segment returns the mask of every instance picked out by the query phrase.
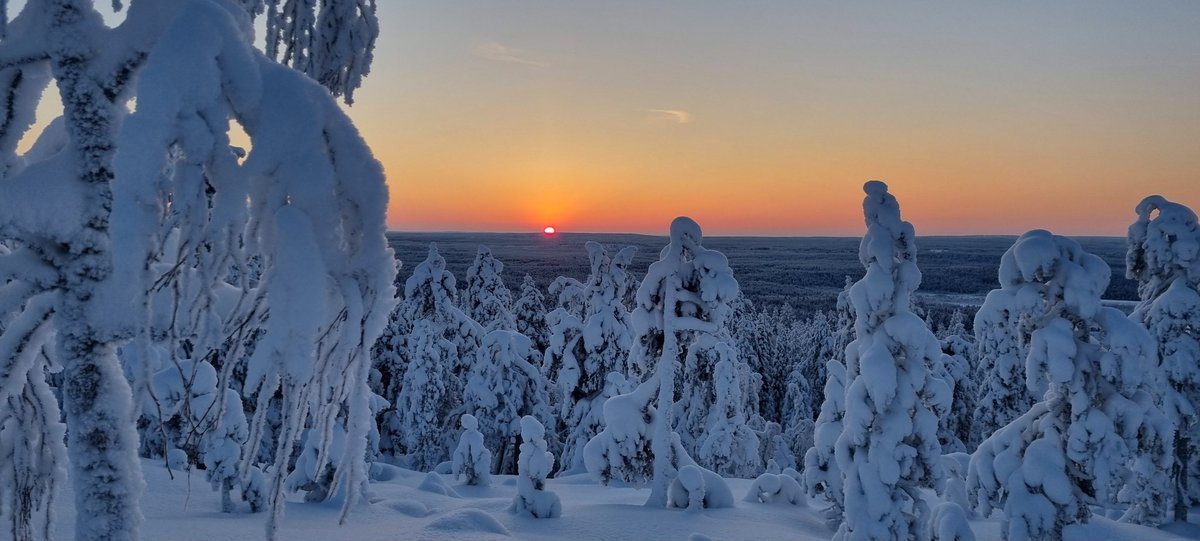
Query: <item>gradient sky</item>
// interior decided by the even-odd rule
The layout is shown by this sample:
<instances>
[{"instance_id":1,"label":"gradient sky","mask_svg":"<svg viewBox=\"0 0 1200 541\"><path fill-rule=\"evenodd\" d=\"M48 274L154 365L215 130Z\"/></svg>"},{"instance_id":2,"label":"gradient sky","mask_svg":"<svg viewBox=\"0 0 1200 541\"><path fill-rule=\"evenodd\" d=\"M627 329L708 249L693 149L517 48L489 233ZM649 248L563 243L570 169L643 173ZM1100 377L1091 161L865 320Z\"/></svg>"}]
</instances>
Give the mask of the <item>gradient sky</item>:
<instances>
[{"instance_id":1,"label":"gradient sky","mask_svg":"<svg viewBox=\"0 0 1200 541\"><path fill-rule=\"evenodd\" d=\"M1200 209L1200 2L1015 1L1011 2L771 1L735 2L383 1L378 4L383 27L374 67L350 112L386 169L392 191L388 224L400 230L533 231L551 223L561 230L663 233L674 215L692 215L710 234L861 235L861 184L869 178L887 181L920 234L1018 233L1037 226L1065 234L1123 235L1139 199L1154 192Z\"/></svg>"}]
</instances>

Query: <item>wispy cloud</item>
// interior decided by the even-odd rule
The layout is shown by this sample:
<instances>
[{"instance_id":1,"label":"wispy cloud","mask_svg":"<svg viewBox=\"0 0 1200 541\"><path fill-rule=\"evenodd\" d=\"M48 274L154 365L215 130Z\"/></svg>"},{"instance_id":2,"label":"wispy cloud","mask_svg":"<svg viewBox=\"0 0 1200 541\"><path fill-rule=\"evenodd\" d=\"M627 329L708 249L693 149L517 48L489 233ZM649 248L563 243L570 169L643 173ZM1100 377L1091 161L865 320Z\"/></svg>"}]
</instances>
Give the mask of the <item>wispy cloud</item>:
<instances>
[{"instance_id":1,"label":"wispy cloud","mask_svg":"<svg viewBox=\"0 0 1200 541\"><path fill-rule=\"evenodd\" d=\"M532 67L543 68L549 67L550 63L543 59L542 55L536 52L508 46L494 41L479 43L472 49L472 53L478 57L494 61L514 63Z\"/></svg>"},{"instance_id":2,"label":"wispy cloud","mask_svg":"<svg viewBox=\"0 0 1200 541\"><path fill-rule=\"evenodd\" d=\"M640 111L647 113L654 119L674 122L680 124L687 124L693 122L693 117L689 111L673 109L641 109Z\"/></svg>"}]
</instances>

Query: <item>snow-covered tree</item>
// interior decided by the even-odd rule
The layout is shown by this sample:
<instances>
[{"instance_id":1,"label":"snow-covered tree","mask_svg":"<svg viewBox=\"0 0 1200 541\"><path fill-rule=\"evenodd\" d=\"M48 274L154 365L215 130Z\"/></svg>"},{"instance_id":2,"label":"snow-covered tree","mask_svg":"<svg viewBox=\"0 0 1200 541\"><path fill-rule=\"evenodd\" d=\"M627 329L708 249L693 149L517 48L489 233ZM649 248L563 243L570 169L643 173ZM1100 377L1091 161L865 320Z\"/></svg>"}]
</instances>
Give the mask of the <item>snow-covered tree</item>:
<instances>
[{"instance_id":1,"label":"snow-covered tree","mask_svg":"<svg viewBox=\"0 0 1200 541\"><path fill-rule=\"evenodd\" d=\"M979 395L972 419L972 438L967 444L972 447L1021 415L1039 398L1033 395L1025 385L1025 359L1028 354L1032 326L1036 323L1028 316L1037 310L1037 286L1022 287L1005 286L989 292L983 304L976 313L973 325L975 336L977 362L973 379L978 383Z\"/></svg>"},{"instance_id":2,"label":"snow-covered tree","mask_svg":"<svg viewBox=\"0 0 1200 541\"><path fill-rule=\"evenodd\" d=\"M530 515L536 518L552 518L561 516L561 504L557 495L545 489L545 483L554 465L554 455L548 451L545 436L545 428L539 420L533 416L525 415L520 420L521 439L517 481L517 491L510 509L513 513Z\"/></svg>"},{"instance_id":3,"label":"snow-covered tree","mask_svg":"<svg viewBox=\"0 0 1200 541\"><path fill-rule=\"evenodd\" d=\"M152 383L155 400L152 413L158 417L160 422L148 430L149 434L164 433L168 439L159 441L161 456L167 457L167 450L172 448L184 451L190 463L205 464L205 474L216 490L222 494L222 512L233 512L232 490L242 487L239 467L242 457L242 450L248 438L248 426L240 395L232 389L227 389L221 394L217 371L208 361L194 362L190 359L178 360L154 375ZM224 405L216 402L223 395ZM143 408L150 409L148 404Z\"/></svg>"},{"instance_id":4,"label":"snow-covered tree","mask_svg":"<svg viewBox=\"0 0 1200 541\"><path fill-rule=\"evenodd\" d=\"M457 477L461 477L466 485L486 486L490 485L492 461L492 453L484 444L483 435L478 429L478 421L472 414L462 414L460 423L463 429L459 442L452 456L452 471Z\"/></svg>"},{"instance_id":5,"label":"snow-covered tree","mask_svg":"<svg viewBox=\"0 0 1200 541\"><path fill-rule=\"evenodd\" d=\"M770 438L762 439L766 434L767 424L780 420L774 407L764 410L763 405L773 406L779 401L779 396L766 396L768 387L778 387L764 372L761 344L764 332L760 331L760 313L749 298L740 291L738 295L730 304L732 308L730 315L725 319L730 339L736 351L744 398L743 413L760 436L761 450L769 447Z\"/></svg>"},{"instance_id":6,"label":"snow-covered tree","mask_svg":"<svg viewBox=\"0 0 1200 541\"><path fill-rule=\"evenodd\" d=\"M431 321L447 340L454 344L457 353L453 367L454 373L462 378L474 359L475 353L485 333L482 326L456 306L457 293L455 277L446 269L446 262L439 253L435 243L431 243L427 257L423 262L417 265L412 276L406 280L400 318L410 326L421 320Z\"/></svg>"},{"instance_id":7,"label":"snow-covered tree","mask_svg":"<svg viewBox=\"0 0 1200 541\"><path fill-rule=\"evenodd\" d=\"M839 526L844 516L844 479L836 459L837 441L843 430L843 418L845 414L845 401L846 371L844 366L839 360L829 360L826 371L827 377L824 387L824 397L814 429L812 447L808 449L804 456L804 468L803 472L805 488L810 496L815 498L819 497L831 504L824 511L827 524L833 529Z\"/></svg>"},{"instance_id":8,"label":"snow-covered tree","mask_svg":"<svg viewBox=\"0 0 1200 541\"><path fill-rule=\"evenodd\" d=\"M1110 281L1109 266L1071 240L1036 229L1021 236L1002 258L999 275L1002 288L1015 292L1025 291L1038 300L1024 317L1033 322L1025 373L1026 386L1036 396L1044 396L1031 409L981 443L969 464L967 497L985 517L996 507L1003 507L1006 516L1001 530L1006 539L1061 539L1065 526L1089 520L1092 505L1109 505L1116 500L1117 492L1127 481L1126 471L1131 463L1135 465L1135 481L1150 470L1165 470L1170 464L1169 442L1174 428L1156 405L1151 391L1158 382L1154 374L1156 347L1145 329L1114 308L1101 307L1100 297ZM1144 508L1146 500L1135 495L1131 505ZM1166 512L1165 502L1159 502L1161 514Z\"/></svg>"},{"instance_id":9,"label":"snow-covered tree","mask_svg":"<svg viewBox=\"0 0 1200 541\"><path fill-rule=\"evenodd\" d=\"M556 383L562 395L559 416L566 434L560 466L568 472L583 468L583 447L603 428L602 403L615 393L627 392L631 387L627 384L618 389L610 389L609 374L619 374L624 382L637 382L641 376L641 368L630 363L630 349L633 341L628 312L620 300L625 296L626 269L633 259L634 247L627 247L612 255L600 243L588 242L586 246L591 264L591 272L585 287L584 320L578 320L561 308L551 316L555 323L547 358L557 356L560 360Z\"/></svg>"},{"instance_id":10,"label":"snow-covered tree","mask_svg":"<svg viewBox=\"0 0 1200 541\"><path fill-rule=\"evenodd\" d=\"M943 354L943 371L938 375L952 387L952 396L951 405L946 414L939 418L938 436L944 453L968 451L967 445L971 440L972 413L975 408L977 387L972 377L970 357L975 350L971 335L966 331L964 322L965 316L962 310L955 310L944 328L937 333Z\"/></svg>"},{"instance_id":11,"label":"snow-covered tree","mask_svg":"<svg viewBox=\"0 0 1200 541\"><path fill-rule=\"evenodd\" d=\"M692 346L701 340L719 336L727 340L724 321L731 311L730 304L740 290L725 256L720 252L702 247L702 231L696 222L686 217L678 217L671 223L670 242L662 251L659 260L651 264L636 294L637 305L632 315L636 338L633 358L656 362L649 382L656 382L658 387L658 416L655 420L651 450L654 454L653 478L648 504L666 507L668 501L668 488L678 470L684 463L674 422L675 374L681 358L686 359Z\"/></svg>"},{"instance_id":12,"label":"snow-covered tree","mask_svg":"<svg viewBox=\"0 0 1200 541\"><path fill-rule=\"evenodd\" d=\"M376 369L381 373L378 393L393 403L394 408L382 414L380 425L381 450L386 453L402 453L405 436L405 424L397 415L406 372L413 360L409 358L411 336L416 325L423 320L428 323L432 332L452 344L454 350L441 361L446 364L438 372L443 379L445 397L461 397L467 371L474 360L484 334L482 327L456 306L457 293L455 278L446 268L446 262L438 252L436 244L431 243L426 259L416 266L413 273L405 282L404 297L391 320L395 328L388 332L400 338L393 343L389 352L375 359ZM447 417L442 416L443 422L451 422Z\"/></svg>"},{"instance_id":13,"label":"snow-covered tree","mask_svg":"<svg viewBox=\"0 0 1200 541\"><path fill-rule=\"evenodd\" d=\"M513 474L517 472L521 417L530 415L542 421L543 425L553 422L554 417L548 400L548 383L538 368L538 355L528 337L514 331L496 330L486 334L467 378L461 411L473 413L480 423L479 430L483 434L486 447L493 450L494 474Z\"/></svg>"},{"instance_id":14,"label":"snow-covered tree","mask_svg":"<svg viewBox=\"0 0 1200 541\"><path fill-rule=\"evenodd\" d=\"M530 338L535 348L540 352L546 351L550 338L550 332L548 324L544 296L531 275L525 274L518 298L514 301L512 310L516 324L516 330Z\"/></svg>"},{"instance_id":15,"label":"snow-covered tree","mask_svg":"<svg viewBox=\"0 0 1200 541\"><path fill-rule=\"evenodd\" d=\"M141 489L133 392L118 363L117 350L131 336L146 340L148 293L162 284L199 276L203 287L181 287L182 291L208 291L226 279L230 254L264 256L268 273L233 313L259 314L268 320L259 360L270 363L284 341L302 354L270 371L291 399L311 377L323 378L332 388L311 391L329 405L288 415L290 428L309 421L334 422L325 412L338 407L356 435L367 432L365 394L358 389L362 341L373 341L386 316L393 263L383 237L386 196L381 169L328 92L297 72L274 63L250 47L250 16L232 1L130 1L124 20L109 28L89 0L27 1L0 43L5 113L0 136L1 161L0 241L16 248L0 267L10 270L10 294L25 298L7 307L54 326L62 369L64 409L77 511L75 535L79 539L136 537ZM56 82L64 116L48 124L31 151L18 158L15 146L32 124L33 112L51 75ZM351 0L323 2L340 13L310 43L319 48L336 41L346 27L372 17ZM348 488L348 510L366 479L357 437L340 460L338 480ZM352 89L370 62L369 42L336 58L357 65L341 89ZM226 135L234 120L248 133L254 149L242 164ZM193 329L212 314L205 301L183 307L180 327ZM287 313L319 296L331 311L300 319ZM140 397L155 366L127 366ZM160 250L173 230L184 237L176 254ZM289 288L317 275L323 281L292 298ZM286 473L290 450L274 470L276 488ZM295 254L313 257L302 266L277 265ZM305 362L308 349L335 377ZM154 274L160 261L177 269L167 276ZM231 320L214 327L229 338ZM301 126L291 125L298 116L313 120ZM137 110L129 114L127 105L136 96ZM278 42L294 46L291 35ZM29 381L24 371L13 381Z\"/></svg>"},{"instance_id":16,"label":"snow-covered tree","mask_svg":"<svg viewBox=\"0 0 1200 541\"><path fill-rule=\"evenodd\" d=\"M680 217L671 222L670 244L662 250L659 260L651 264L636 295L637 305L632 315L635 338L632 354L634 361L646 366L654 362L654 372L631 393L609 399L604 406L605 429L585 445L585 465L590 473L605 482L618 475L628 482L639 484L652 477L648 505L664 507L668 504L668 489L679 468L694 463L682 446L675 430L674 403L677 390L675 374L695 340L703 336L723 336L727 339L725 319L732 310L731 303L738 293L738 287L723 253L703 248L700 226L690 218Z\"/></svg>"},{"instance_id":17,"label":"snow-covered tree","mask_svg":"<svg viewBox=\"0 0 1200 541\"><path fill-rule=\"evenodd\" d=\"M799 325L794 310L790 305L772 306L748 313L752 306L748 300L734 302L733 319L731 323L732 336L738 348L739 359L761 377L762 385L759 391L759 404L753 409L766 419L778 421L785 427L791 422L793 416L788 405L790 400L808 403L812 395L810 382L798 375L792 379L803 344L801 340L802 329Z\"/></svg>"},{"instance_id":18,"label":"snow-covered tree","mask_svg":"<svg viewBox=\"0 0 1200 541\"><path fill-rule=\"evenodd\" d=\"M744 379L754 376L747 365L738 362L737 352L727 332L722 331L715 334L697 334L688 346L679 379L679 392L674 406L677 432L684 449L704 468L723 474L747 477L760 473L762 464L758 456L759 441L756 433L750 429L745 413L747 386ZM714 436L719 427L722 431L736 430L740 437L747 437L733 447L702 450L707 438ZM725 379L717 374L717 366L727 362L732 373L725 376L737 385L724 387ZM721 437L728 438L732 433L725 432ZM722 446L728 439L721 439Z\"/></svg>"},{"instance_id":19,"label":"snow-covered tree","mask_svg":"<svg viewBox=\"0 0 1200 541\"><path fill-rule=\"evenodd\" d=\"M399 394L395 398L395 418L397 425L391 433L398 439L391 447L407 453L410 466L419 471L430 471L448 457L448 450L443 445L451 411L459 405L462 396L452 393L461 386L452 383L455 378L451 372L456 352L454 345L444 338L433 323L427 320L418 320L408 338L410 366L405 372Z\"/></svg>"},{"instance_id":20,"label":"snow-covered tree","mask_svg":"<svg viewBox=\"0 0 1200 541\"><path fill-rule=\"evenodd\" d=\"M254 481L253 476L243 477L238 467L242 459L242 450L248 438L249 424L243 410L243 403L240 395L232 389L225 389L223 408L213 408L214 423L205 433L203 455L206 476L214 489L221 493L221 512L231 513L235 511L232 495L234 489L240 490L244 499L250 502L256 512L261 502L253 501L253 493L249 489ZM218 421L215 414L218 410L223 412Z\"/></svg>"},{"instance_id":21,"label":"snow-covered tree","mask_svg":"<svg viewBox=\"0 0 1200 541\"><path fill-rule=\"evenodd\" d=\"M549 335L547 346L543 352L542 369L548 379L555 387L555 393L562 393L558 383L562 379L560 375L565 364L580 365L579 357L584 356L582 335L584 320L579 316L560 306L547 314L546 318Z\"/></svg>"},{"instance_id":22,"label":"snow-covered tree","mask_svg":"<svg viewBox=\"0 0 1200 541\"><path fill-rule=\"evenodd\" d=\"M654 395L656 388L650 383L643 383L629 393L611 395L602 404L604 429L585 445L583 455L586 469L593 478L606 485L616 480L635 486L642 486L653 477L653 453L651 449L652 428L655 421ZM624 384L624 378L617 374L610 374L609 390L617 384Z\"/></svg>"},{"instance_id":23,"label":"snow-covered tree","mask_svg":"<svg viewBox=\"0 0 1200 541\"><path fill-rule=\"evenodd\" d=\"M941 452L937 437L937 418L949 406L950 388L934 375L942 354L937 339L921 319L910 311L912 293L918 288L921 276L916 264L915 232L911 224L901 220L899 205L882 181L870 181L863 186L866 194L863 205L867 228L858 253L867 274L852 287L850 294L856 316L855 327L856 340L846 347L847 381L843 430L836 443L836 460L844 478L845 517L836 536L843 539L920 539L928 536L929 509L919 492L924 488L942 489Z\"/></svg>"},{"instance_id":24,"label":"snow-covered tree","mask_svg":"<svg viewBox=\"0 0 1200 541\"><path fill-rule=\"evenodd\" d=\"M1186 522L1188 508L1200 498L1200 474L1196 467L1196 459L1200 457L1200 436L1196 410L1200 403L1200 230L1195 213L1185 206L1158 196L1149 196L1136 207L1138 218L1129 228L1126 273L1129 278L1137 281L1141 301L1130 317L1146 326L1157 345L1159 364L1158 369L1168 383L1158 392L1163 410L1175 423L1177 428L1174 443L1174 465L1171 475L1174 487L1174 520ZM1159 522L1163 517L1155 513L1148 522Z\"/></svg>"},{"instance_id":25,"label":"snow-covered tree","mask_svg":"<svg viewBox=\"0 0 1200 541\"><path fill-rule=\"evenodd\" d=\"M587 296L584 284L573 278L560 276L551 283L548 289L549 293L555 300L555 307L547 314L546 319L550 335L548 343L544 352L543 371L551 382L557 384L564 357L575 353L580 346L578 342L586 315Z\"/></svg>"},{"instance_id":26,"label":"snow-covered tree","mask_svg":"<svg viewBox=\"0 0 1200 541\"><path fill-rule=\"evenodd\" d=\"M480 245L475 259L466 274L466 287L462 299L463 311L471 318L482 326L486 333L497 329L516 330L516 323L512 310L512 296L501 277L504 264L494 257L486 246Z\"/></svg>"},{"instance_id":27,"label":"snow-covered tree","mask_svg":"<svg viewBox=\"0 0 1200 541\"><path fill-rule=\"evenodd\" d=\"M712 419L705 436L698 445L698 463L709 465L714 472L722 475L743 478L749 478L762 472L763 465L759 455L759 439L747 424L742 408L742 392L738 370L732 359L727 357L716 363L713 382L716 398L712 410Z\"/></svg>"},{"instance_id":28,"label":"snow-covered tree","mask_svg":"<svg viewBox=\"0 0 1200 541\"><path fill-rule=\"evenodd\" d=\"M584 284L573 278L560 276L553 281L548 288L549 295L555 299L555 309L562 309L578 318L583 318L588 297Z\"/></svg>"}]
</instances>

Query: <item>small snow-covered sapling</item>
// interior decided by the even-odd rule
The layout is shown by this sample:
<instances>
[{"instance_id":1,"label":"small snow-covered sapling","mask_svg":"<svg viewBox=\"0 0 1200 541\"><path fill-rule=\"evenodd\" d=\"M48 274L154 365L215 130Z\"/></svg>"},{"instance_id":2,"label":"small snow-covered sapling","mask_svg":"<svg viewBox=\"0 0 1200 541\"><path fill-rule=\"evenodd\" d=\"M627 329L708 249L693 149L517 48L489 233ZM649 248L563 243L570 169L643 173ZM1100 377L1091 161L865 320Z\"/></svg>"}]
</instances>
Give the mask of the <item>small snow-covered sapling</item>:
<instances>
[{"instance_id":1,"label":"small snow-covered sapling","mask_svg":"<svg viewBox=\"0 0 1200 541\"><path fill-rule=\"evenodd\" d=\"M517 514L528 514L536 518L553 518L561 515L561 504L557 495L545 490L545 482L554 464L554 456L547 451L544 426L535 418L527 415L521 418L521 433L523 441L520 447L520 454L518 463L517 492L510 510Z\"/></svg>"},{"instance_id":2,"label":"small snow-covered sapling","mask_svg":"<svg viewBox=\"0 0 1200 541\"><path fill-rule=\"evenodd\" d=\"M486 486L490 485L490 471L492 459L492 453L484 445L482 433L478 429L478 421L472 414L463 414L460 421L464 430L452 457L452 470L456 477L464 479L464 484L471 485Z\"/></svg>"}]
</instances>

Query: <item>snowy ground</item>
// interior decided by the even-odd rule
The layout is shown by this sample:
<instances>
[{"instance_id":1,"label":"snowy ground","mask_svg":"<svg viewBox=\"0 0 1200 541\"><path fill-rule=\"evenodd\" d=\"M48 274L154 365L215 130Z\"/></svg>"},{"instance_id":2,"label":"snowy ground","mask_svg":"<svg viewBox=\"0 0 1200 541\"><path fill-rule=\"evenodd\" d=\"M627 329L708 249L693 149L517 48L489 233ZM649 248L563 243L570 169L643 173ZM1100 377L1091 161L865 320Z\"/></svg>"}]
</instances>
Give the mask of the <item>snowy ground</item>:
<instances>
[{"instance_id":1,"label":"snowy ground","mask_svg":"<svg viewBox=\"0 0 1200 541\"><path fill-rule=\"evenodd\" d=\"M697 513L680 510L650 509L642 505L649 491L599 486L584 475L550 480L547 485L563 499L563 517L554 519L535 519L515 516L506 511L515 492L514 476L495 476L492 488L462 487L447 476L442 477L452 494L444 495L422 488L426 474L385 466L371 488L371 502L356 509L345 526L336 524L340 506L332 504L289 503L279 538L287 540L355 540L398 539L420 541L521 539L526 540L701 540L828 540L832 535L812 507L741 502L750 485L750 480L729 480L738 501L737 508L707 510ZM143 506L146 519L142 537L147 540L251 540L264 538L265 515L245 512L226 514L218 512L218 497L203 480L203 473L178 473L172 481L161 461L142 461L147 483ZM1066 540L1157 541L1200 539L1200 527L1189 524L1171 525L1163 531L1096 519L1089 525L1068 529ZM59 501L59 525L56 539L71 539L74 516L71 494L65 494ZM1000 539L998 520L972 521L976 537L981 541ZM7 539L11 532L0 529L0 538Z\"/></svg>"}]
</instances>

